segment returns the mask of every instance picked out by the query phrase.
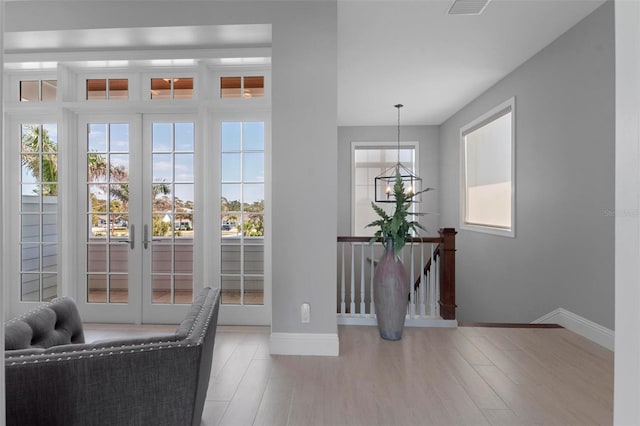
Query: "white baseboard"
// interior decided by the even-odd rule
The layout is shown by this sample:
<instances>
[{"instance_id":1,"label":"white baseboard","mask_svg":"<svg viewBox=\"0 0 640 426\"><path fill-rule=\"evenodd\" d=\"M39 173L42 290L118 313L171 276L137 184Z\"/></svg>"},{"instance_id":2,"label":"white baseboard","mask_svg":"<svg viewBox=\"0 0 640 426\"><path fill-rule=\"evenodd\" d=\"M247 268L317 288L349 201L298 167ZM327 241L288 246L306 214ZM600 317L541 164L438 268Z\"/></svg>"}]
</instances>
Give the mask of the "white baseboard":
<instances>
[{"instance_id":1,"label":"white baseboard","mask_svg":"<svg viewBox=\"0 0 640 426\"><path fill-rule=\"evenodd\" d=\"M615 332L576 314L561 308L559 308L531 322L533 324L557 324L600 345L614 352L615 340Z\"/></svg>"},{"instance_id":2,"label":"white baseboard","mask_svg":"<svg viewBox=\"0 0 640 426\"><path fill-rule=\"evenodd\" d=\"M270 342L270 353L274 355L298 355L321 356L339 356L339 341L337 333L330 334L312 333L271 333Z\"/></svg>"}]
</instances>

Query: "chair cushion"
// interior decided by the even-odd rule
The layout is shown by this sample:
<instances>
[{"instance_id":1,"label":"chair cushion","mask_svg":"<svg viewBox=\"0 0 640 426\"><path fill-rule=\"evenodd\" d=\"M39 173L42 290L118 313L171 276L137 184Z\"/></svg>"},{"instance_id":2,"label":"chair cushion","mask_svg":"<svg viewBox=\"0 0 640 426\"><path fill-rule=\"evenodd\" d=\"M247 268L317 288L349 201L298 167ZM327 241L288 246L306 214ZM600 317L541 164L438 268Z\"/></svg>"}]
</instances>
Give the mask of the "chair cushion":
<instances>
[{"instance_id":1,"label":"chair cushion","mask_svg":"<svg viewBox=\"0 0 640 426\"><path fill-rule=\"evenodd\" d=\"M46 348L73 343L84 343L84 336L80 316L74 300L68 297L62 297L55 300L12 320L5 323L5 351L12 350L35 348Z\"/></svg>"}]
</instances>

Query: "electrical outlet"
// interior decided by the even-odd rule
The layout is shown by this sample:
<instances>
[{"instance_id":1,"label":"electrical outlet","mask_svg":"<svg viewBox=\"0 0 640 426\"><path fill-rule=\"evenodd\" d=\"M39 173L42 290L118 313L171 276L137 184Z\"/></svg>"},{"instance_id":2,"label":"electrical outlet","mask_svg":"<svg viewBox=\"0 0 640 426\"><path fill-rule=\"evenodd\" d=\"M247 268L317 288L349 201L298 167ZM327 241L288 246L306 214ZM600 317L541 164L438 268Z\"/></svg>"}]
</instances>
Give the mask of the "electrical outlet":
<instances>
[{"instance_id":1,"label":"electrical outlet","mask_svg":"<svg viewBox=\"0 0 640 426\"><path fill-rule=\"evenodd\" d=\"M301 306L301 322L304 323L309 323L310 321L310 307L309 303L303 303Z\"/></svg>"}]
</instances>

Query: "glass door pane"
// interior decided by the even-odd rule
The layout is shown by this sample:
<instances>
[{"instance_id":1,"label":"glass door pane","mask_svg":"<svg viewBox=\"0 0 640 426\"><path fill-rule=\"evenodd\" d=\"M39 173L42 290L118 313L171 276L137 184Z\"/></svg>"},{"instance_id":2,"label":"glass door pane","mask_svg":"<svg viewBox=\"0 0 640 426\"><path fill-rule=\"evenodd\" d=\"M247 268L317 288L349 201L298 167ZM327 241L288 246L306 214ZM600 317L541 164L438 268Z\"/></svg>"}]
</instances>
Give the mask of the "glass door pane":
<instances>
[{"instance_id":1,"label":"glass door pane","mask_svg":"<svg viewBox=\"0 0 640 426\"><path fill-rule=\"evenodd\" d=\"M150 186L151 200L151 261L151 303L158 305L189 304L193 302L193 247L195 227L194 220L195 196L194 156L195 151L194 122L152 122L151 127L151 171L152 177Z\"/></svg>"},{"instance_id":2,"label":"glass door pane","mask_svg":"<svg viewBox=\"0 0 640 426\"><path fill-rule=\"evenodd\" d=\"M58 175L58 141L56 124L20 124L20 150L21 176L19 189L21 198L20 206L20 302L35 302L48 301L58 296L58 198L59 194Z\"/></svg>"},{"instance_id":3,"label":"glass door pane","mask_svg":"<svg viewBox=\"0 0 640 426\"><path fill-rule=\"evenodd\" d=\"M265 142L264 121L222 121L221 126L221 215L220 219L221 233L221 267L222 303L226 305L264 305L264 260Z\"/></svg>"},{"instance_id":4,"label":"glass door pane","mask_svg":"<svg viewBox=\"0 0 640 426\"><path fill-rule=\"evenodd\" d=\"M87 232L86 247L86 286L87 303L116 304L129 303L129 207L130 181L129 177L130 167L130 134L129 123L105 123L88 123L87 128L86 173L86 204L85 220Z\"/></svg>"}]
</instances>

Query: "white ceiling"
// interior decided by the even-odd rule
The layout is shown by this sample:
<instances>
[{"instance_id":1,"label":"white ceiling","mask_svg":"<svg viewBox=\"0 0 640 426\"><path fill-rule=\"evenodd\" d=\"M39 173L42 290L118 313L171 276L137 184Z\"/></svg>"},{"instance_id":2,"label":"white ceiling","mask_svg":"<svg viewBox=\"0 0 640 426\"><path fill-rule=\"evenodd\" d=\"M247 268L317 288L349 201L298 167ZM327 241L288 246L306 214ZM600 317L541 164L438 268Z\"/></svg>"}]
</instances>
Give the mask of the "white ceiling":
<instances>
[{"instance_id":1,"label":"white ceiling","mask_svg":"<svg viewBox=\"0 0 640 426\"><path fill-rule=\"evenodd\" d=\"M491 0L481 16L448 15L447 11L453 0L338 0L338 125L388 125L396 123L397 113L393 105L403 103L402 124L440 124L601 5L606 0ZM150 49L169 48L179 52L197 48L245 48L271 45L271 25L230 25L214 26L127 28L111 28L83 30L5 32L5 54L49 52L55 57L57 52L71 51Z\"/></svg>"},{"instance_id":2,"label":"white ceiling","mask_svg":"<svg viewBox=\"0 0 640 426\"><path fill-rule=\"evenodd\" d=\"M401 113L401 124L440 124L596 9L605 0L492 0L480 16L447 15L452 0L380 1L338 0L338 125L388 125L397 123L397 113L393 105L400 103L405 105Z\"/></svg>"}]
</instances>

